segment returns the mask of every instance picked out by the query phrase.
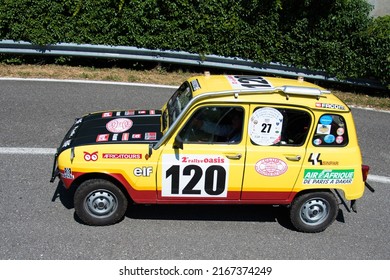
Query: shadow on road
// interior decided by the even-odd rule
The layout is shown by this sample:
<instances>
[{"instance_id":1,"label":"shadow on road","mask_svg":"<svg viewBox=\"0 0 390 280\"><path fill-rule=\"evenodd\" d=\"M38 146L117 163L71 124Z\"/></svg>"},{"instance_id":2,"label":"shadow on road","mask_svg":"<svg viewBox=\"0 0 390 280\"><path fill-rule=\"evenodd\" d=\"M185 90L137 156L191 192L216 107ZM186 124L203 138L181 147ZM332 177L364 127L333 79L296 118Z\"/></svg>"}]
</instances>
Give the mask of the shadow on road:
<instances>
[{"instance_id":1,"label":"shadow on road","mask_svg":"<svg viewBox=\"0 0 390 280\"><path fill-rule=\"evenodd\" d=\"M187 220L210 221L227 221L250 222L258 222L262 223L269 222L274 222L278 223L283 227L290 230L295 230L289 219L289 210L285 207L277 207L270 205L194 205L190 204L184 205L162 205L154 204L152 205L130 204L125 215L128 219L159 220ZM66 209L70 209L74 208L73 197L74 191L65 189L61 182L59 182L52 199L53 203L58 198ZM343 212L340 208L336 221L345 223ZM79 223L83 223L75 213L75 220Z\"/></svg>"}]
</instances>

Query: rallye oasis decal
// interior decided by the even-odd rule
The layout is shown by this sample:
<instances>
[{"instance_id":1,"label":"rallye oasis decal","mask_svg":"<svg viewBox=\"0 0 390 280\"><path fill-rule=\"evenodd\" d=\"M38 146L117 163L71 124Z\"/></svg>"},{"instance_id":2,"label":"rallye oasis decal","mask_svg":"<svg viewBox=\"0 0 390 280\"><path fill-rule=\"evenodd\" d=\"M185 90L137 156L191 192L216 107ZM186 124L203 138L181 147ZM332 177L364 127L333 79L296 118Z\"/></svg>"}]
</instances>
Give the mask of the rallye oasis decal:
<instances>
[{"instance_id":1,"label":"rallye oasis decal","mask_svg":"<svg viewBox=\"0 0 390 280\"><path fill-rule=\"evenodd\" d=\"M163 155L162 164L162 197L227 197L227 188L229 169L229 159L214 155L177 155L172 154L168 155Z\"/></svg>"}]
</instances>

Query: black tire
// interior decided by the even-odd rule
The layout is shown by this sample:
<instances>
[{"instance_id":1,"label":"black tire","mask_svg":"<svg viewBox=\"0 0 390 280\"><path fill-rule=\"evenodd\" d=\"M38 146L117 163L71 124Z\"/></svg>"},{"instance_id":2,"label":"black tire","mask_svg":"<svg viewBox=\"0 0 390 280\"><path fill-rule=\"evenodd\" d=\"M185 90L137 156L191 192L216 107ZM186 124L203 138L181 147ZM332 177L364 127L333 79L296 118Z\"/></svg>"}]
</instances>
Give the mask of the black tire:
<instances>
[{"instance_id":1,"label":"black tire","mask_svg":"<svg viewBox=\"0 0 390 280\"><path fill-rule=\"evenodd\" d=\"M296 197L291 205L290 212L290 218L291 222L296 229L301 232L314 233L323 231L333 223L338 213L339 207L338 202L335 196L332 192L324 192L312 192L303 194Z\"/></svg>"},{"instance_id":2,"label":"black tire","mask_svg":"<svg viewBox=\"0 0 390 280\"><path fill-rule=\"evenodd\" d=\"M128 201L123 192L113 183L102 179L92 179L82 183L77 189L74 196L74 204L76 215L85 223L94 226L103 226L116 223L123 218L127 209Z\"/></svg>"}]
</instances>

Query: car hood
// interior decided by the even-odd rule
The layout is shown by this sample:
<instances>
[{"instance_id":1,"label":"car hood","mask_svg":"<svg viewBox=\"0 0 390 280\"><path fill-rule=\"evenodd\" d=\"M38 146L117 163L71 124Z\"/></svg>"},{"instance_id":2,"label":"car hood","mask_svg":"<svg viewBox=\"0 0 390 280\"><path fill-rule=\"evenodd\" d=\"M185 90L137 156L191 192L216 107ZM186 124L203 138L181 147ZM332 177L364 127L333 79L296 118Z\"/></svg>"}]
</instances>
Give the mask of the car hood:
<instances>
[{"instance_id":1,"label":"car hood","mask_svg":"<svg viewBox=\"0 0 390 280\"><path fill-rule=\"evenodd\" d=\"M62 142L58 152L69 148L83 145L115 143L155 143L162 137L161 128L161 110L128 110L126 111L110 111L88 114L81 118L77 119L66 135Z\"/></svg>"}]
</instances>

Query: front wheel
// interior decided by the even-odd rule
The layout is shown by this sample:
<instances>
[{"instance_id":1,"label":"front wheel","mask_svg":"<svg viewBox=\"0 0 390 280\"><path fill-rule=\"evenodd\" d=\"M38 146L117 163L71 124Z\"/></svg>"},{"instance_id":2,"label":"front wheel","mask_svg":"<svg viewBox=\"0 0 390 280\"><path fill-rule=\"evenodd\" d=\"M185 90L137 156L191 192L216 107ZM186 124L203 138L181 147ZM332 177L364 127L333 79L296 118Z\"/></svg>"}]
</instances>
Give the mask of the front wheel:
<instances>
[{"instance_id":1,"label":"front wheel","mask_svg":"<svg viewBox=\"0 0 390 280\"><path fill-rule=\"evenodd\" d=\"M77 189L74 196L74 201L75 211L78 217L86 224L96 226L101 226L113 224L122 219L127 209L128 202L126 197L120 189L114 183L101 179L91 179L81 184Z\"/></svg>"},{"instance_id":2,"label":"front wheel","mask_svg":"<svg viewBox=\"0 0 390 280\"><path fill-rule=\"evenodd\" d=\"M290 211L290 218L293 225L297 230L303 232L314 233L323 231L335 221L339 208L337 199L332 192L310 192L297 196L292 203Z\"/></svg>"}]
</instances>

